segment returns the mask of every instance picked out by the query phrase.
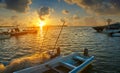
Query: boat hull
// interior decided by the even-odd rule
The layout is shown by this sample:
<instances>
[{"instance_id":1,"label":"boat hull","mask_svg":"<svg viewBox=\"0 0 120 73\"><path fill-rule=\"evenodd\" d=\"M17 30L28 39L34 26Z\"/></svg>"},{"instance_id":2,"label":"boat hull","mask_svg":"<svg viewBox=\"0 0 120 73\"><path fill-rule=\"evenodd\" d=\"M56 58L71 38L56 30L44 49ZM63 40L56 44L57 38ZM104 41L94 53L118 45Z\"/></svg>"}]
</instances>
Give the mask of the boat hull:
<instances>
[{"instance_id":1,"label":"boat hull","mask_svg":"<svg viewBox=\"0 0 120 73\"><path fill-rule=\"evenodd\" d=\"M82 71L89 65L90 65L94 58L94 56L89 57L83 56L78 53L74 53L67 56L63 56L65 57L61 56L57 57L43 64L36 66L25 69L19 71L13 72L16 73L55 73L51 71L53 71L61 73L77 73Z\"/></svg>"}]
</instances>

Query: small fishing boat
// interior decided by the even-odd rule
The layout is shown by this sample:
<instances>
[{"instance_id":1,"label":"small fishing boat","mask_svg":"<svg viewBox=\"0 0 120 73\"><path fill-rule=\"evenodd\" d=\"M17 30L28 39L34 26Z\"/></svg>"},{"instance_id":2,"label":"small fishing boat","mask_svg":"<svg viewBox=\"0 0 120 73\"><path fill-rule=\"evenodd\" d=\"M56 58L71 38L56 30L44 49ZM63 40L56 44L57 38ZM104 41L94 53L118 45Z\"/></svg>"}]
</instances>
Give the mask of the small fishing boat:
<instances>
[{"instance_id":1,"label":"small fishing boat","mask_svg":"<svg viewBox=\"0 0 120 73\"><path fill-rule=\"evenodd\" d=\"M29 29L27 30L22 30L29 34L33 34L38 32L38 30L34 29L30 29L32 30Z\"/></svg>"},{"instance_id":2,"label":"small fishing boat","mask_svg":"<svg viewBox=\"0 0 120 73\"><path fill-rule=\"evenodd\" d=\"M0 32L0 39L8 39L12 36L10 34L6 32L2 32L1 34Z\"/></svg>"},{"instance_id":3,"label":"small fishing boat","mask_svg":"<svg viewBox=\"0 0 120 73\"><path fill-rule=\"evenodd\" d=\"M78 73L84 70L87 66L91 64L94 58L94 56L84 56L79 53L72 53L72 54L65 56L58 56L54 58L47 62L40 65L24 69L19 71L13 72L14 73Z\"/></svg>"},{"instance_id":4,"label":"small fishing boat","mask_svg":"<svg viewBox=\"0 0 120 73\"><path fill-rule=\"evenodd\" d=\"M18 28L15 28L11 29L11 33L10 31L11 36L17 36L21 35L30 34L37 33L37 30L31 29L32 30L28 29L30 30L25 29L27 30L21 30Z\"/></svg>"},{"instance_id":5,"label":"small fishing boat","mask_svg":"<svg viewBox=\"0 0 120 73\"><path fill-rule=\"evenodd\" d=\"M98 32L102 32L103 30L103 28L104 30L106 26L94 26L96 27L91 27Z\"/></svg>"},{"instance_id":6,"label":"small fishing boat","mask_svg":"<svg viewBox=\"0 0 120 73\"><path fill-rule=\"evenodd\" d=\"M108 19L106 20L108 24L103 26L99 26L93 27L92 28L98 32L101 32L106 34L110 34L120 32L120 22L114 23L111 24L112 20L113 19Z\"/></svg>"},{"instance_id":7,"label":"small fishing boat","mask_svg":"<svg viewBox=\"0 0 120 73\"><path fill-rule=\"evenodd\" d=\"M12 32L10 33L12 37L13 36L17 36L27 34L27 32L25 31L20 31L18 32Z\"/></svg>"}]
</instances>

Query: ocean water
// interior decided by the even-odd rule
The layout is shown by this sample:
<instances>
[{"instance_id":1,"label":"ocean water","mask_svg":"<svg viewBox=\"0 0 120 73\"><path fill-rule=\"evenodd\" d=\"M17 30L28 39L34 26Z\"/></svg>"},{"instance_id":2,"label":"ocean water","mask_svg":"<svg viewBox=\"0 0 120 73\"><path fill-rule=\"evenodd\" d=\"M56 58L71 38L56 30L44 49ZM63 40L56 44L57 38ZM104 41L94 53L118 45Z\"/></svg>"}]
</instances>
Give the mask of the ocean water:
<instances>
[{"instance_id":1,"label":"ocean water","mask_svg":"<svg viewBox=\"0 0 120 73\"><path fill-rule=\"evenodd\" d=\"M89 50L89 54L95 56L95 59L92 64L92 68L89 69L87 73L120 73L120 37L110 37L105 34L100 33L96 33L91 27L64 27L62 34L61 34L56 47L60 46L63 55L65 55L69 54L73 52L78 52L82 53L84 48L86 48ZM51 50L54 46L60 30L60 27L48 27L48 31L45 29L40 28L39 32L36 34L29 34L18 36L10 37L12 38L8 39L0 40L0 72L3 73L11 73L14 71L15 71L42 63L42 61L46 60L50 57L46 54L45 53L44 57L41 57L44 51L46 51Z\"/></svg>"}]
</instances>

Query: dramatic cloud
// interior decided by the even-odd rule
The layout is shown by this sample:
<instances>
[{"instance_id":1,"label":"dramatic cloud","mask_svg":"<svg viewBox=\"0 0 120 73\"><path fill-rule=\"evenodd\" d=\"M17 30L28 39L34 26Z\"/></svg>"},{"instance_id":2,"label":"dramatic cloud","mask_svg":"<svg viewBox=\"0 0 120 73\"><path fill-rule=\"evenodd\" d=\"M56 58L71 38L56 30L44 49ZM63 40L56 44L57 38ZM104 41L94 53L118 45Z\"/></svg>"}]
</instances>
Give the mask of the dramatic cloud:
<instances>
[{"instance_id":1,"label":"dramatic cloud","mask_svg":"<svg viewBox=\"0 0 120 73\"><path fill-rule=\"evenodd\" d=\"M104 15L105 14L109 15L113 15L114 14L115 15L120 14L120 0L63 0L66 2L70 4L76 4L81 7L83 8L88 12L95 12L93 13Z\"/></svg>"},{"instance_id":2,"label":"dramatic cloud","mask_svg":"<svg viewBox=\"0 0 120 73\"><path fill-rule=\"evenodd\" d=\"M14 10L18 12L27 12L29 9L29 5L32 3L31 0L5 0L6 8L9 9Z\"/></svg>"},{"instance_id":3,"label":"dramatic cloud","mask_svg":"<svg viewBox=\"0 0 120 73\"><path fill-rule=\"evenodd\" d=\"M69 11L67 10L62 10L62 13L65 14L69 14Z\"/></svg>"},{"instance_id":4,"label":"dramatic cloud","mask_svg":"<svg viewBox=\"0 0 120 73\"><path fill-rule=\"evenodd\" d=\"M48 7L43 7L39 9L38 12L39 17L41 20L45 20L46 17L50 16L50 15L54 10Z\"/></svg>"}]
</instances>

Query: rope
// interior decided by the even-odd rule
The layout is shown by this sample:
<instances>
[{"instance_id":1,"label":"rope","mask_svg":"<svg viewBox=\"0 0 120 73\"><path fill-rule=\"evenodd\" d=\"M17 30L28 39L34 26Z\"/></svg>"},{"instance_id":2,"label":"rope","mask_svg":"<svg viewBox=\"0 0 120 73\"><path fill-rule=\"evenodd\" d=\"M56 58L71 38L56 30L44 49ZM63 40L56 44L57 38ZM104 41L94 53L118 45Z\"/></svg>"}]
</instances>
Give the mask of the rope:
<instances>
[{"instance_id":1,"label":"rope","mask_svg":"<svg viewBox=\"0 0 120 73\"><path fill-rule=\"evenodd\" d=\"M53 49L55 49L60 36L63 29L63 27L65 23L65 21L63 21L63 25L62 26L59 34L57 38Z\"/></svg>"}]
</instances>

